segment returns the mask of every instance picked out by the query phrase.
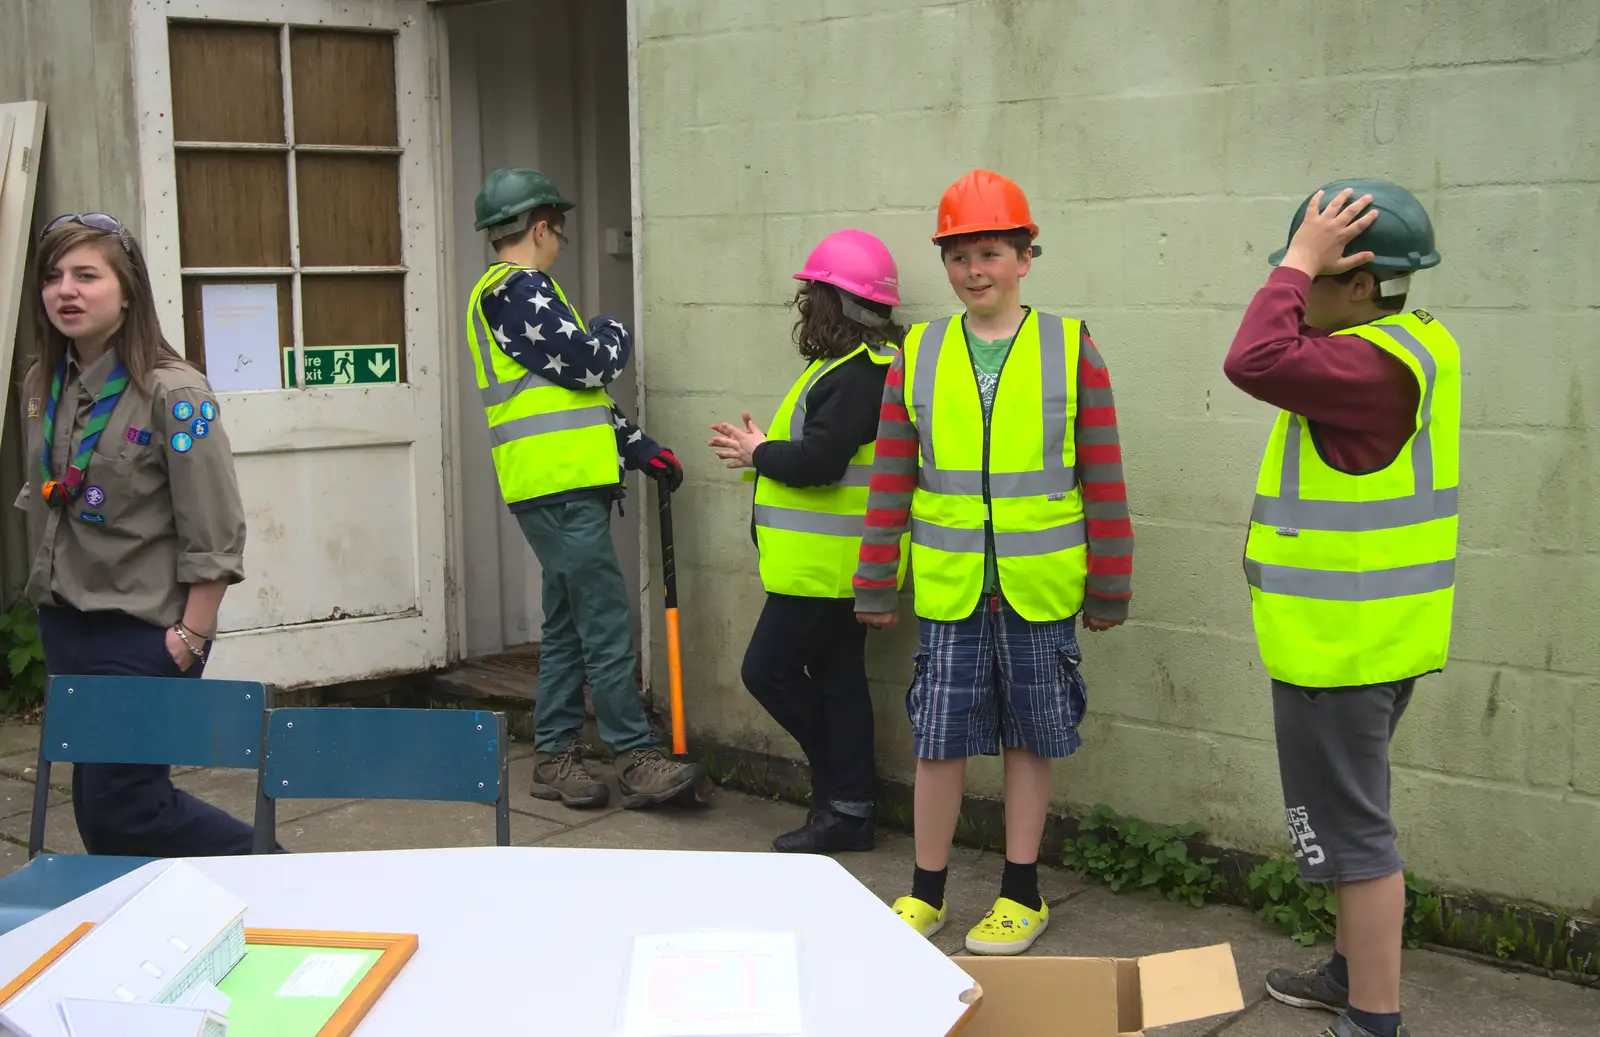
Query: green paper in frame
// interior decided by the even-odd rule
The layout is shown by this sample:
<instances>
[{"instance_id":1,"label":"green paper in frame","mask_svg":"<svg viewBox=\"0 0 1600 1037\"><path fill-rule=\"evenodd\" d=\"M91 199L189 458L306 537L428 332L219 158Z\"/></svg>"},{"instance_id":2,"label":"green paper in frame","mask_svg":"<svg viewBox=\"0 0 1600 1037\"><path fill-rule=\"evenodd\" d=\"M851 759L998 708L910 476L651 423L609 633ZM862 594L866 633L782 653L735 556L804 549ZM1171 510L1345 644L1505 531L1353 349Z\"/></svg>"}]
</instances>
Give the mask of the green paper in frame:
<instances>
[{"instance_id":1,"label":"green paper in frame","mask_svg":"<svg viewBox=\"0 0 1600 1037\"><path fill-rule=\"evenodd\" d=\"M219 986L224 993L236 999L228 1012L230 1037L269 1034L275 1037L348 1037L417 949L417 935L336 931L260 929L245 928L246 954ZM94 924L82 923L0 990L2 1005L68 951ZM339 993L327 996L309 996L337 981ZM289 987L290 996L277 996L300 966L307 966ZM330 959L356 957L354 965Z\"/></svg>"}]
</instances>

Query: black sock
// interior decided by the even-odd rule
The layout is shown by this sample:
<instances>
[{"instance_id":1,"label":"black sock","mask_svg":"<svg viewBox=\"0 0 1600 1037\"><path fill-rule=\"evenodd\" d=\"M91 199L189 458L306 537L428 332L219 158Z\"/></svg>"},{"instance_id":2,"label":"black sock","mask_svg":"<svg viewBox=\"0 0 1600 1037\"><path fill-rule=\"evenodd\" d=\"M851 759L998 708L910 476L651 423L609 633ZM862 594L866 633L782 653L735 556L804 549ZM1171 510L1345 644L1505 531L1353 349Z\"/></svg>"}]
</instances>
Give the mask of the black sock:
<instances>
[{"instance_id":1,"label":"black sock","mask_svg":"<svg viewBox=\"0 0 1600 1037\"><path fill-rule=\"evenodd\" d=\"M1402 1018L1400 1013L1370 1013L1351 1007L1346 1011L1350 1020L1377 1037L1396 1037Z\"/></svg>"},{"instance_id":2,"label":"black sock","mask_svg":"<svg viewBox=\"0 0 1600 1037\"><path fill-rule=\"evenodd\" d=\"M915 867L911 895L937 909L942 909L944 905L946 880L948 875L948 867L934 872Z\"/></svg>"},{"instance_id":3,"label":"black sock","mask_svg":"<svg viewBox=\"0 0 1600 1037\"><path fill-rule=\"evenodd\" d=\"M1328 973L1340 986L1347 990L1349 989L1349 981L1348 962L1345 956L1335 950L1328 966Z\"/></svg>"},{"instance_id":4,"label":"black sock","mask_svg":"<svg viewBox=\"0 0 1600 1037\"><path fill-rule=\"evenodd\" d=\"M1036 911L1042 909L1042 899L1038 891L1037 862L1019 864L1007 859L1004 866L1000 895Z\"/></svg>"}]
</instances>

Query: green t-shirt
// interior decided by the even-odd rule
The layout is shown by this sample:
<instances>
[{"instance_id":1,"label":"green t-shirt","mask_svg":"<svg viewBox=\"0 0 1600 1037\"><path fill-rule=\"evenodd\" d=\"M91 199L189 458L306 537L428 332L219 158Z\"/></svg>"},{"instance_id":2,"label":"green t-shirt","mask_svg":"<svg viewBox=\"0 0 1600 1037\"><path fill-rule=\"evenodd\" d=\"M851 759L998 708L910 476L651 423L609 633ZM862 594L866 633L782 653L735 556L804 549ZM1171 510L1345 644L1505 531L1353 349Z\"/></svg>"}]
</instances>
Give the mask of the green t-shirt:
<instances>
[{"instance_id":1,"label":"green t-shirt","mask_svg":"<svg viewBox=\"0 0 1600 1037\"><path fill-rule=\"evenodd\" d=\"M1014 341L1014 335L988 342L969 333L967 339L981 400L985 430L987 435L1000 373ZM997 585L997 571L992 527L986 529L986 550L984 583L985 593L992 593Z\"/></svg>"}]
</instances>

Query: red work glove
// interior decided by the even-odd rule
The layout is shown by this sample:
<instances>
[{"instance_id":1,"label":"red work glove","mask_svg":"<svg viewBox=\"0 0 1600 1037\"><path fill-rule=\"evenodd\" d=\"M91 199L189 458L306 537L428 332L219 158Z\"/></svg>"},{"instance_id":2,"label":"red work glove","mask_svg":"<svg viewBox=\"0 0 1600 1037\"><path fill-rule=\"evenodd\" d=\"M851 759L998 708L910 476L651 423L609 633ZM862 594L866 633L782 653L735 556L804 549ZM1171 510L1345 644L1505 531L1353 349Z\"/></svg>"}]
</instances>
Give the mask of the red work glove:
<instances>
[{"instance_id":1,"label":"red work glove","mask_svg":"<svg viewBox=\"0 0 1600 1037\"><path fill-rule=\"evenodd\" d=\"M644 470L646 474L660 482L668 492L675 492L683 483L683 470L680 462L669 449L664 448L647 462Z\"/></svg>"}]
</instances>

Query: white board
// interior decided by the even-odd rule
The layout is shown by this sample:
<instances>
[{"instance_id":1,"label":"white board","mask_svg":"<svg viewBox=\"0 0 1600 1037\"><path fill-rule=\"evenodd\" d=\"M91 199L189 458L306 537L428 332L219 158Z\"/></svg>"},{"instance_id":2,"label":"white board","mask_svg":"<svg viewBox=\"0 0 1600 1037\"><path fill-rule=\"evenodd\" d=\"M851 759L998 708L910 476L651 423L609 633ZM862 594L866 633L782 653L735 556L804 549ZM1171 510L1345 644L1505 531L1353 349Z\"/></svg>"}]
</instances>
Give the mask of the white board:
<instances>
[{"instance_id":1,"label":"white board","mask_svg":"<svg viewBox=\"0 0 1600 1037\"><path fill-rule=\"evenodd\" d=\"M0 155L4 155L4 166L0 170L0 370L8 374L12 369L20 315L24 310L21 298L38 175L45 111L43 102L30 101L0 104Z\"/></svg>"}]
</instances>

